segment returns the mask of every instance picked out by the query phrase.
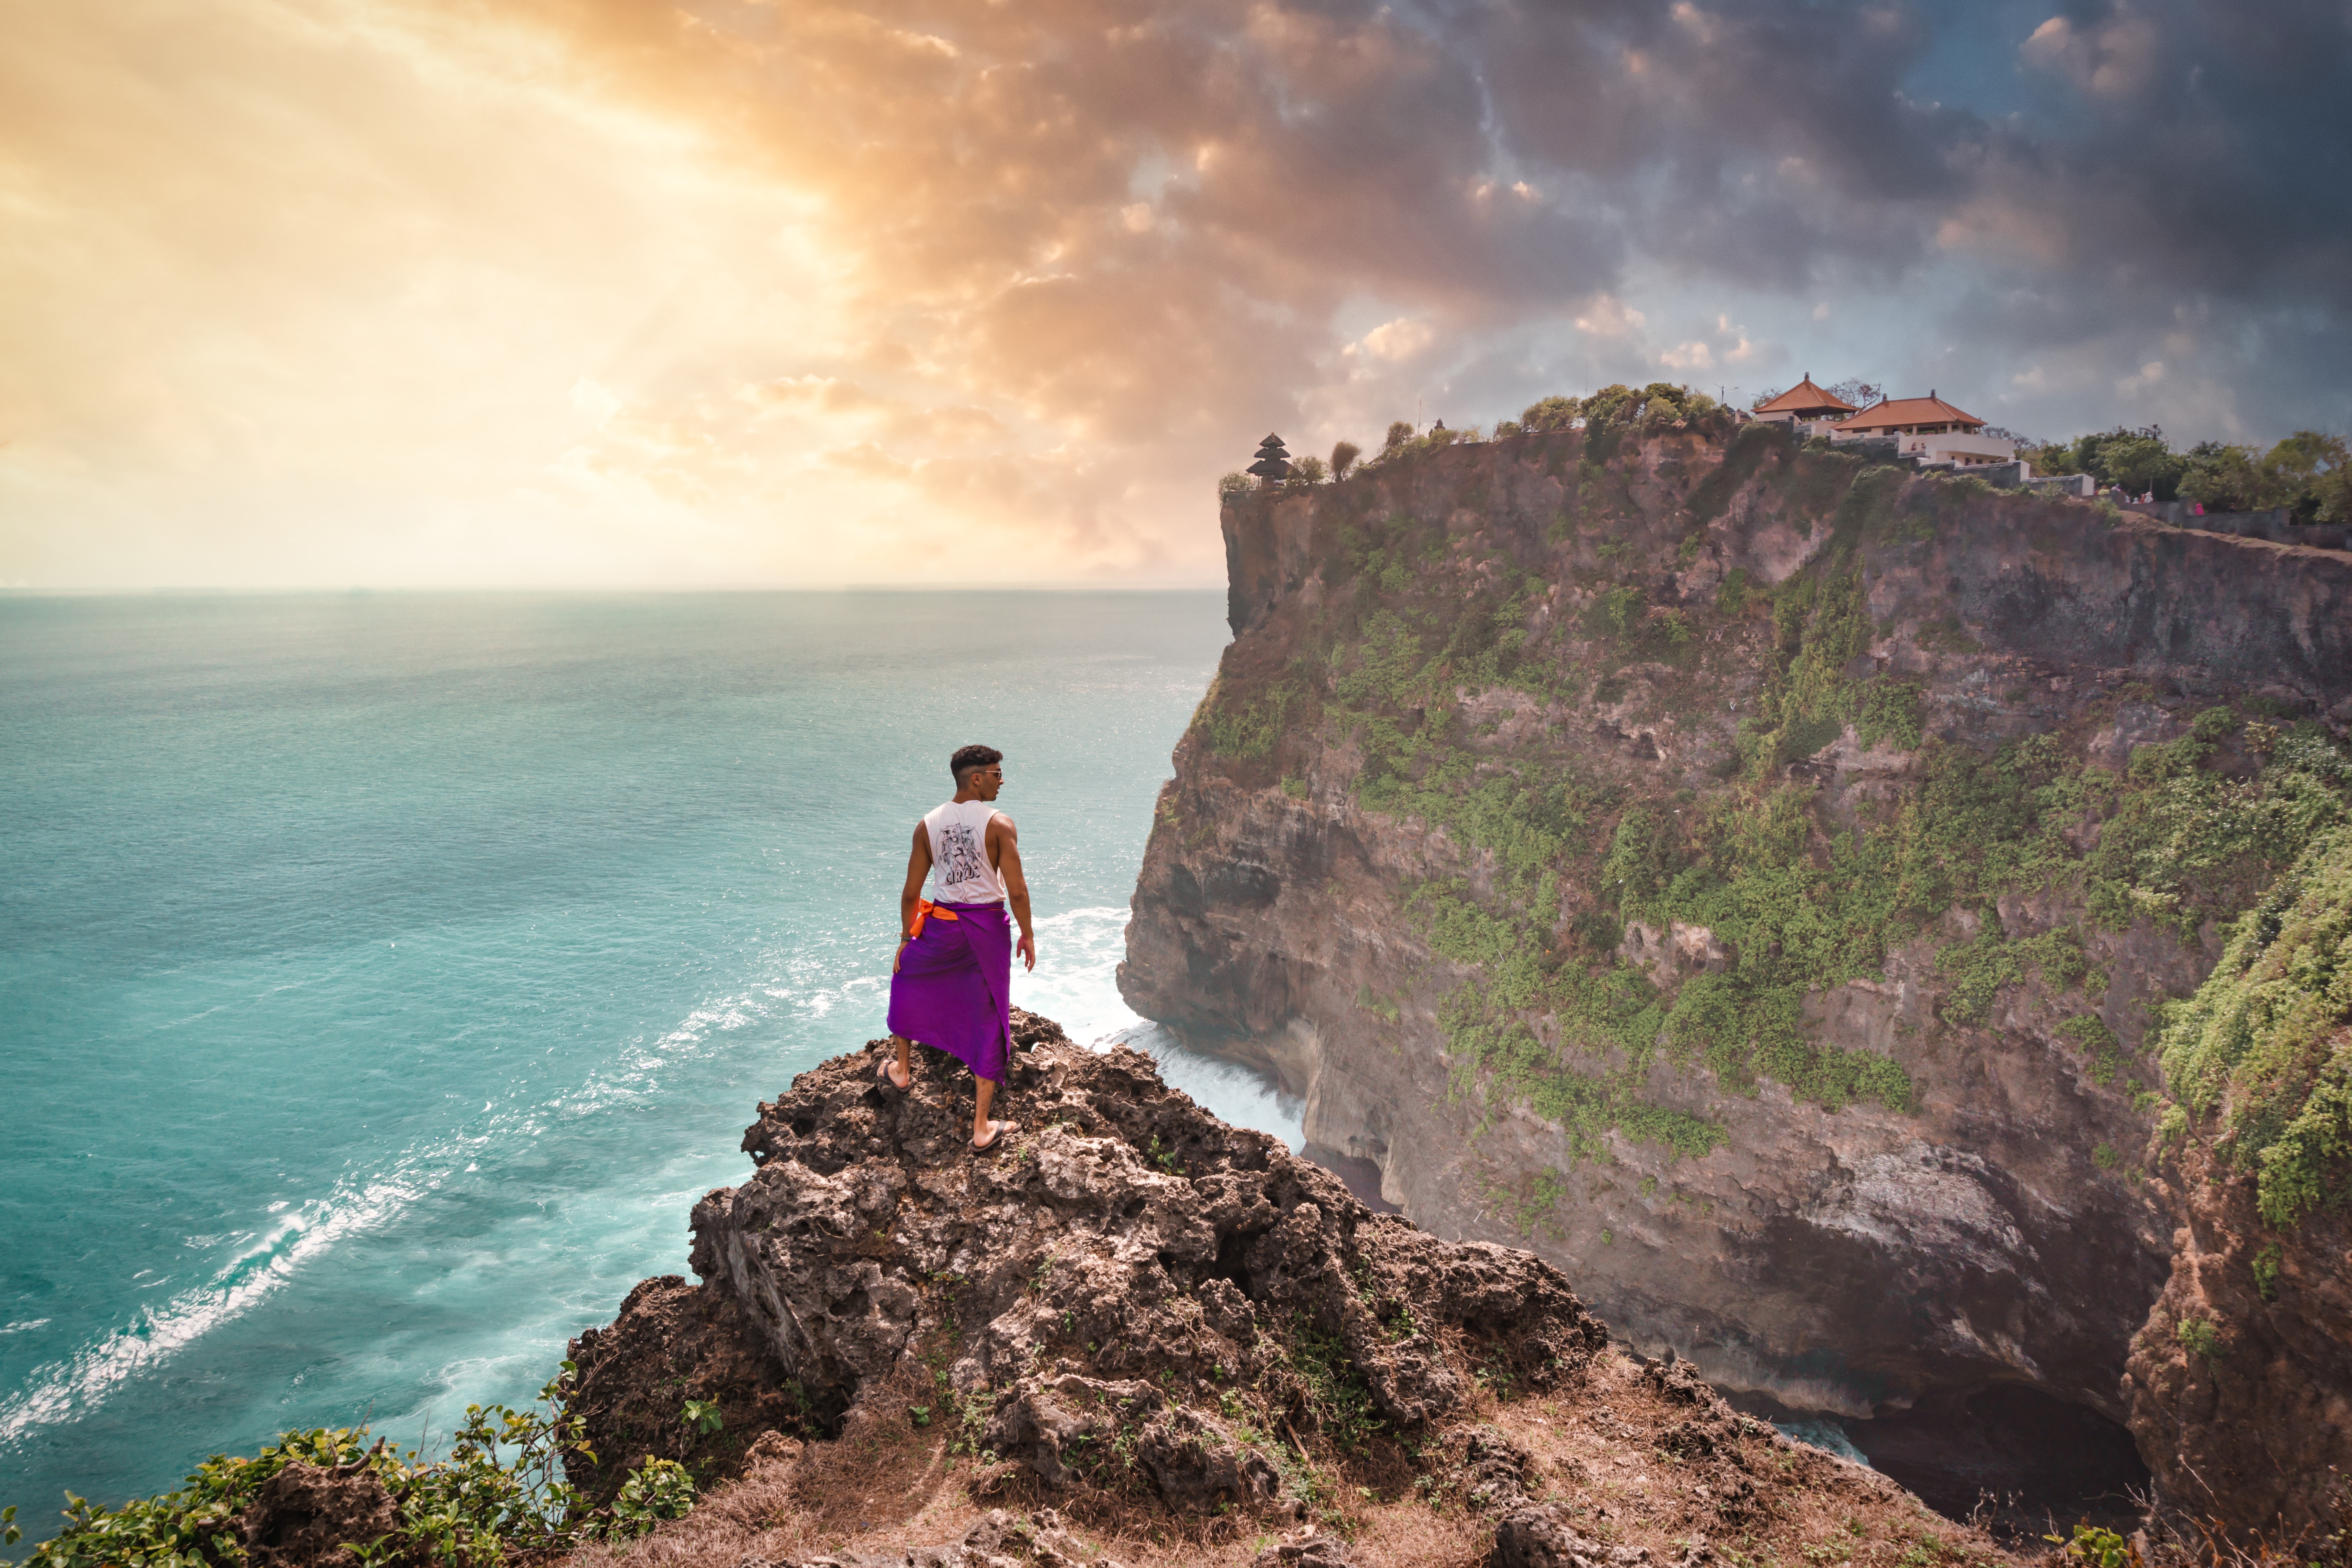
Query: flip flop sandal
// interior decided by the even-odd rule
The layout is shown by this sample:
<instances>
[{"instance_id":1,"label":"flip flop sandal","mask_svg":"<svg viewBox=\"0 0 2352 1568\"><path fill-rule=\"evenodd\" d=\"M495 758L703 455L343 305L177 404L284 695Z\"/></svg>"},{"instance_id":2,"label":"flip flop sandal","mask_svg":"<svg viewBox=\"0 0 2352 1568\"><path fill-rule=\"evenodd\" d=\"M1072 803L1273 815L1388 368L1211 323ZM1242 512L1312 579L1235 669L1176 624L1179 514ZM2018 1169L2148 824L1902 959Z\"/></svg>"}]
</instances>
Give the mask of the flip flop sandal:
<instances>
[{"instance_id":1,"label":"flip flop sandal","mask_svg":"<svg viewBox=\"0 0 2352 1568\"><path fill-rule=\"evenodd\" d=\"M1009 1121L992 1121L992 1135L985 1144L974 1142L971 1144L971 1152L976 1153L991 1152L1002 1146L1009 1136L1019 1131L1019 1123Z\"/></svg>"},{"instance_id":2,"label":"flip flop sandal","mask_svg":"<svg viewBox=\"0 0 2352 1568\"><path fill-rule=\"evenodd\" d=\"M886 1088L904 1093L912 1088L911 1071L908 1083L902 1085L891 1077L890 1069L896 1060L895 1057L886 1055L877 1071L877 1078Z\"/></svg>"}]
</instances>

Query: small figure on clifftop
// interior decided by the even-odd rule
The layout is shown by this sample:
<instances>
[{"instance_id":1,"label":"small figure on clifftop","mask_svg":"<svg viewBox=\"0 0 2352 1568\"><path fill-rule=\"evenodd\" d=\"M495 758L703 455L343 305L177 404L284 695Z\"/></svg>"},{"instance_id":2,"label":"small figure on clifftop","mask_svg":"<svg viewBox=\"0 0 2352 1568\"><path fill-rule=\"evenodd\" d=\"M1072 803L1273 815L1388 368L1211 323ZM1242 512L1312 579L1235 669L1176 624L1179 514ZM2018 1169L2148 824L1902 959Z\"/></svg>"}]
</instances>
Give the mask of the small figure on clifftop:
<instances>
[{"instance_id":1,"label":"small figure on clifftop","mask_svg":"<svg viewBox=\"0 0 2352 1568\"><path fill-rule=\"evenodd\" d=\"M1016 1124L989 1120L989 1110L1009 1058L1009 980L1013 951L1006 903L1022 929L1017 947L1031 971L1036 963L1030 900L1012 819L991 805L1003 786L1002 752L972 744L956 751L950 763L958 793L917 822L900 902L901 938L894 957L887 1021L895 1054L884 1060L880 1076L900 1090L912 1085L911 1044L917 1040L953 1056L971 1069L978 1084L971 1147L990 1148ZM920 897L925 878L937 871L936 901Z\"/></svg>"}]
</instances>

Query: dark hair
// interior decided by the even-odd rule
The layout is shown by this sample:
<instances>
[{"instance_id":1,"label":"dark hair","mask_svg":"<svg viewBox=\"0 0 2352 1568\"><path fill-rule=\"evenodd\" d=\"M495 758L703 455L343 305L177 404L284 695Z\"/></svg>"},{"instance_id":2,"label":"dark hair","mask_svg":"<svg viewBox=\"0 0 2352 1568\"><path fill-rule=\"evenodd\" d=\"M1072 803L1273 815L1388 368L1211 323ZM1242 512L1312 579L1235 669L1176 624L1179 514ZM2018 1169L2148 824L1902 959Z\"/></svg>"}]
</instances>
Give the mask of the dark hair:
<instances>
[{"instance_id":1,"label":"dark hair","mask_svg":"<svg viewBox=\"0 0 2352 1568\"><path fill-rule=\"evenodd\" d=\"M1003 755L995 749L983 745L974 744L961 747L953 753L950 760L950 772L960 788L968 772L1001 763Z\"/></svg>"}]
</instances>

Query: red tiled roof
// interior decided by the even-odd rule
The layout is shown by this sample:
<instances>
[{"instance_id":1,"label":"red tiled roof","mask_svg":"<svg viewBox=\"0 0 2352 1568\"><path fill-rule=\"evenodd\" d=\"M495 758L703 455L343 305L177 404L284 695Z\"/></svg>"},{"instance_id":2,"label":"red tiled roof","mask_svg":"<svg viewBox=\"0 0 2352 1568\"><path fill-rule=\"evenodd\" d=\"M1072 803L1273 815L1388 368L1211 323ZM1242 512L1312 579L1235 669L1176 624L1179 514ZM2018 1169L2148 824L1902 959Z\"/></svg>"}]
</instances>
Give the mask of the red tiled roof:
<instances>
[{"instance_id":1,"label":"red tiled roof","mask_svg":"<svg viewBox=\"0 0 2352 1568\"><path fill-rule=\"evenodd\" d=\"M1979 429L1985 422L1933 395L1922 398L1888 399L1844 420L1841 428L1847 432L1895 429L1923 425L1958 425Z\"/></svg>"},{"instance_id":2,"label":"red tiled roof","mask_svg":"<svg viewBox=\"0 0 2352 1568\"><path fill-rule=\"evenodd\" d=\"M1758 407L1756 413L1801 413L1824 409L1853 412L1854 406L1812 383L1808 374L1798 384Z\"/></svg>"}]
</instances>

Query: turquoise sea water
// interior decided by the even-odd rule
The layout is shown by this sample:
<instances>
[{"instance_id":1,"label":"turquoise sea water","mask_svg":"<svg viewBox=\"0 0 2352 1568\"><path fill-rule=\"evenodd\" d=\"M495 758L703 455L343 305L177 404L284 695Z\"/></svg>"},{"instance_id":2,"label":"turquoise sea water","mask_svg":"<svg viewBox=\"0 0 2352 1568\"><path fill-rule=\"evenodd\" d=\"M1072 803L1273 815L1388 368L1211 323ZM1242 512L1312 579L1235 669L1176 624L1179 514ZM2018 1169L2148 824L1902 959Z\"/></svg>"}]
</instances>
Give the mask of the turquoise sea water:
<instances>
[{"instance_id":1,"label":"turquoise sea water","mask_svg":"<svg viewBox=\"0 0 2352 1568\"><path fill-rule=\"evenodd\" d=\"M973 739L1000 746L1040 914L1041 966L1013 994L1090 1040L1125 1030L1221 1114L1298 1140L1295 1120L1251 1079L1178 1053L1120 1006L1111 982L1155 792L1227 636L1214 594L826 595L642 596L350 595L0 600L0 1042L8 1110L0 1161L0 1493L44 1537L65 1488L106 1501L169 1487L206 1453L247 1449L285 1426L370 1422L404 1440L448 1429L468 1401L527 1398L580 1327L606 1321L635 1279L683 1268L691 1202L751 1172L735 1144L755 1105L808 1065L881 1033L898 885L914 817L950 794L944 756Z\"/></svg>"}]
</instances>

